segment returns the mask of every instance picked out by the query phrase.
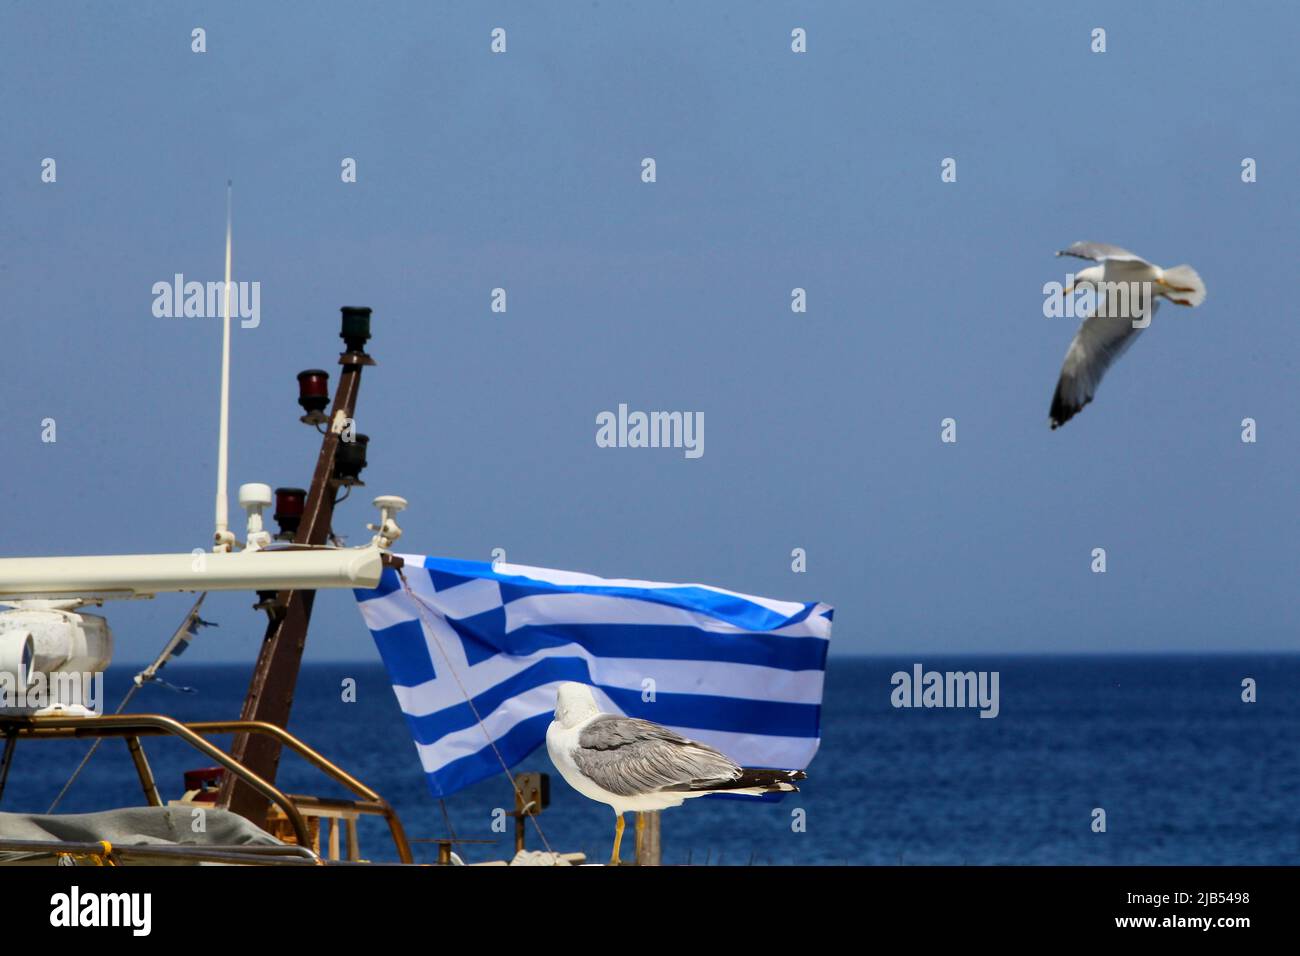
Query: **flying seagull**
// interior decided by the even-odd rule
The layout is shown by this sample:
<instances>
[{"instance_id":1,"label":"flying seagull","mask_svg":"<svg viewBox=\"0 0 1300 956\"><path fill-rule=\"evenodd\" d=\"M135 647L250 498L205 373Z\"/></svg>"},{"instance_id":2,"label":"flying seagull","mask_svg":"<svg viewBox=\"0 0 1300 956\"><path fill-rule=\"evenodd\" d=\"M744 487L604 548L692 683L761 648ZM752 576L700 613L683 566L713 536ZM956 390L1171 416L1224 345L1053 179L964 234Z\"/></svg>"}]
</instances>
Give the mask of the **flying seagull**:
<instances>
[{"instance_id":1,"label":"flying seagull","mask_svg":"<svg viewBox=\"0 0 1300 956\"><path fill-rule=\"evenodd\" d=\"M1154 315L1161 296L1179 305L1195 307L1205 300L1206 288L1196 271L1186 264L1163 269L1124 249L1103 243L1077 242L1057 253L1092 260L1099 264L1082 269L1075 275L1075 286L1091 285L1096 291L1096 305L1080 327L1067 351L1051 405L1049 424L1054 431L1091 402L1106 370L1123 354Z\"/></svg>"},{"instance_id":2,"label":"flying seagull","mask_svg":"<svg viewBox=\"0 0 1300 956\"><path fill-rule=\"evenodd\" d=\"M797 791L796 781L807 778L804 772L743 768L711 746L688 739L654 722L600 712L590 687L568 681L559 685L554 719L545 735L549 756L563 777L576 791L593 800L610 805L616 815L615 837L610 865L618 865L625 812L652 811L681 805L686 799L721 792L757 795L768 792ZM642 835L641 817L637 818L636 838L639 853Z\"/></svg>"}]
</instances>

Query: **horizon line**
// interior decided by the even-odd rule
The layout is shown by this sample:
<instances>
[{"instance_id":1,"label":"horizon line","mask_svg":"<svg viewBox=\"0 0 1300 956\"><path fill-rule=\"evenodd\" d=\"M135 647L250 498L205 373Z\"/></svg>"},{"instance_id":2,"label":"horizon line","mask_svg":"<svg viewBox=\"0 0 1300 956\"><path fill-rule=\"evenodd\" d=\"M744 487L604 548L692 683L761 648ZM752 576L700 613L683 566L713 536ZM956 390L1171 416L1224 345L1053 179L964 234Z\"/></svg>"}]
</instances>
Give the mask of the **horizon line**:
<instances>
[{"instance_id":1,"label":"horizon line","mask_svg":"<svg viewBox=\"0 0 1300 956\"><path fill-rule=\"evenodd\" d=\"M986 650L966 652L941 651L901 652L831 652L829 659L865 659L894 660L906 658L1036 658L1199 657L1208 658L1238 656L1300 656L1300 648L1288 649L1156 650L1101 650L1008 651ZM301 666L346 664L383 665L383 661L373 658L327 658L320 660L303 661ZM228 660L193 661L181 664L195 667L212 666L253 665L256 661ZM125 661L113 660L108 667L147 667L153 660Z\"/></svg>"}]
</instances>

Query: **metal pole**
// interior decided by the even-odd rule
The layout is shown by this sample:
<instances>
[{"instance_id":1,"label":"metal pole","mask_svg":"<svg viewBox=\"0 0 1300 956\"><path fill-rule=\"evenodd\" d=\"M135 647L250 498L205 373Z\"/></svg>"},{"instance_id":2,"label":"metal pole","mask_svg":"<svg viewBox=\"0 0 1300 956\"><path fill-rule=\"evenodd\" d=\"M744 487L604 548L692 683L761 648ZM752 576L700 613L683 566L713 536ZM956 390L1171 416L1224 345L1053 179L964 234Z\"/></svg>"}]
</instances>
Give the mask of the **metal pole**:
<instances>
[{"instance_id":1,"label":"metal pole","mask_svg":"<svg viewBox=\"0 0 1300 956\"><path fill-rule=\"evenodd\" d=\"M5 736L5 744L2 757L0 757L0 798L2 798L16 746L17 728L7 728Z\"/></svg>"},{"instance_id":2,"label":"metal pole","mask_svg":"<svg viewBox=\"0 0 1300 956\"><path fill-rule=\"evenodd\" d=\"M135 736L129 736L125 738L129 751L138 774L143 791L149 806L158 807L163 805L153 774L139 738Z\"/></svg>"},{"instance_id":3,"label":"metal pole","mask_svg":"<svg viewBox=\"0 0 1300 956\"><path fill-rule=\"evenodd\" d=\"M641 834L636 863L640 866L661 866L661 811L648 811L639 813Z\"/></svg>"}]
</instances>

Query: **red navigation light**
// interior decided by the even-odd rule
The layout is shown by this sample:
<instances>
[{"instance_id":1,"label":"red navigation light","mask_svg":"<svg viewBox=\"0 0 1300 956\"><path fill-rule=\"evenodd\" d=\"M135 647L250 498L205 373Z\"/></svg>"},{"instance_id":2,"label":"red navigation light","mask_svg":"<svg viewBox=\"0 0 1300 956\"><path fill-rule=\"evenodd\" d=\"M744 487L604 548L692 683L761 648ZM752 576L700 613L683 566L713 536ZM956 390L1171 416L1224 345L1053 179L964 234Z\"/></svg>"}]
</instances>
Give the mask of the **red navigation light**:
<instances>
[{"instance_id":1,"label":"red navigation light","mask_svg":"<svg viewBox=\"0 0 1300 956\"><path fill-rule=\"evenodd\" d=\"M329 403L329 372L319 369L308 369L299 373L297 377L299 385L299 395L298 402L307 414L323 412Z\"/></svg>"},{"instance_id":2,"label":"red navigation light","mask_svg":"<svg viewBox=\"0 0 1300 956\"><path fill-rule=\"evenodd\" d=\"M296 534L305 510L306 489L298 488L288 488L283 487L275 489L275 508L274 519L281 528L278 538L282 540L292 540Z\"/></svg>"}]
</instances>

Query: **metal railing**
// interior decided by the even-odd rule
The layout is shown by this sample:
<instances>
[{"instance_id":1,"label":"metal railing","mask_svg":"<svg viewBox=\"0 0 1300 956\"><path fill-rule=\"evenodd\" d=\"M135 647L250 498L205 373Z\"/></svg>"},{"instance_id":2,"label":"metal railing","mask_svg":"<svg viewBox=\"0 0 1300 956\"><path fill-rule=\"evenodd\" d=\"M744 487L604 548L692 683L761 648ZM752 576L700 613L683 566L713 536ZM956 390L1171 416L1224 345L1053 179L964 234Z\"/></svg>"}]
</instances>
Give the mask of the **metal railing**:
<instances>
[{"instance_id":1,"label":"metal railing","mask_svg":"<svg viewBox=\"0 0 1300 956\"><path fill-rule=\"evenodd\" d=\"M27 857L69 857L95 860L108 866L136 860L155 862L204 862L251 865L319 865L322 861L310 848L301 846L227 845L194 846L184 845L106 845L98 841L49 841L0 839L0 854L12 853ZM0 863L23 863L25 859L0 859Z\"/></svg>"},{"instance_id":2,"label":"metal railing","mask_svg":"<svg viewBox=\"0 0 1300 956\"><path fill-rule=\"evenodd\" d=\"M365 784L279 726L265 722L239 720L184 723L162 714L122 714L91 717L48 715L0 719L0 727L16 728L17 736L37 739L125 737L145 796L151 807L162 803L139 737L146 736L170 736L180 739L247 784L283 812L299 846L310 851L311 835L299 808L326 805L342 806L364 814L382 816L388 825L400 862L413 863L410 846L400 821L390 804ZM312 797L291 797L203 737L230 733L243 733L270 736L362 799L355 801L325 801Z\"/></svg>"}]
</instances>

